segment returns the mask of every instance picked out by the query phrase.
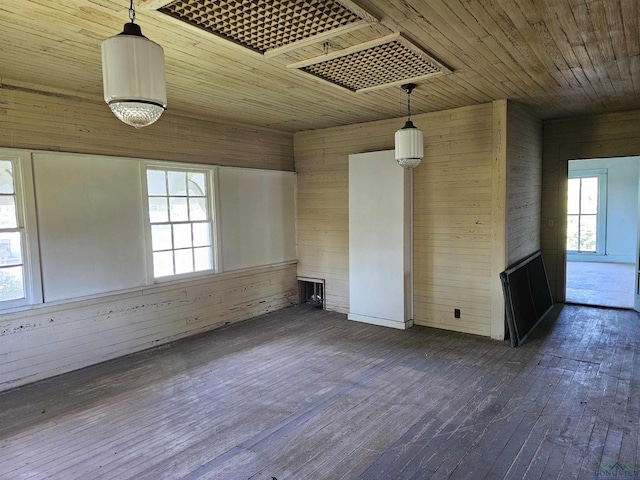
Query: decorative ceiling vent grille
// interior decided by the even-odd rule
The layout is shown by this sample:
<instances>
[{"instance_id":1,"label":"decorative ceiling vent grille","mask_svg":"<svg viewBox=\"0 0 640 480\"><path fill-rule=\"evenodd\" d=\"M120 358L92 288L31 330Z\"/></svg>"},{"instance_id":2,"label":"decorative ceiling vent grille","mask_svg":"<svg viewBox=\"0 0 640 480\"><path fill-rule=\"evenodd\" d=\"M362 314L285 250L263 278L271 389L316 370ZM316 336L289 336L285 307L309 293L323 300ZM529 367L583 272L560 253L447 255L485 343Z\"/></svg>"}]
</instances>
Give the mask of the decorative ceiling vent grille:
<instances>
[{"instance_id":1,"label":"decorative ceiling vent grille","mask_svg":"<svg viewBox=\"0 0 640 480\"><path fill-rule=\"evenodd\" d=\"M294 44L299 47L306 40L318 41L318 37L325 38L349 31L377 21L377 19L348 0L176 0L158 10L163 13L173 17L262 54Z\"/></svg>"},{"instance_id":2,"label":"decorative ceiling vent grille","mask_svg":"<svg viewBox=\"0 0 640 480\"><path fill-rule=\"evenodd\" d=\"M378 40L346 49L336 53L289 65L288 68L295 68L352 91L358 92L398 85L452 72L449 68L439 62L415 45L396 33Z\"/></svg>"}]
</instances>

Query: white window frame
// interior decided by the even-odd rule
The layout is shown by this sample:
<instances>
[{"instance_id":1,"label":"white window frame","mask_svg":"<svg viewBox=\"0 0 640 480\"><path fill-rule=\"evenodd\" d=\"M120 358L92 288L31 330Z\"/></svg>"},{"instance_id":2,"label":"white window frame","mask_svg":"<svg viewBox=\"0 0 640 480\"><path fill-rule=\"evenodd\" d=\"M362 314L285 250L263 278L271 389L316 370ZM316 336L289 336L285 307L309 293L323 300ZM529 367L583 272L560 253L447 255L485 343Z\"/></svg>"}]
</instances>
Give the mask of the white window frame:
<instances>
[{"instance_id":1,"label":"white window frame","mask_svg":"<svg viewBox=\"0 0 640 480\"><path fill-rule=\"evenodd\" d=\"M596 231L596 252L587 252L571 250L567 250L567 253L573 255L604 255L606 251L606 238L607 216L607 187L608 169L590 169L588 170L578 170L570 171L568 175L568 179L585 178L598 178L598 203Z\"/></svg>"},{"instance_id":2,"label":"white window frame","mask_svg":"<svg viewBox=\"0 0 640 480\"><path fill-rule=\"evenodd\" d=\"M219 216L217 210L217 167L208 165L194 164L185 164L173 162L143 161L141 165L141 175L143 198L143 209L145 217L145 242L147 270L147 276L149 284L165 283L179 280L210 276L219 273L220 259L217 219ZM194 172L205 173L208 191L207 204L210 215L209 221L211 228L212 269L202 271L169 275L156 278L154 274L152 234L152 225L149 213L149 197L147 181L147 171L155 169L187 173Z\"/></svg>"},{"instance_id":3,"label":"white window frame","mask_svg":"<svg viewBox=\"0 0 640 480\"><path fill-rule=\"evenodd\" d=\"M0 160L12 161L16 207L16 213L18 226L15 230L21 233L23 264L24 298L0 301L0 310L11 309L36 304L43 302L42 283L40 269L40 260L34 190L31 152L12 149L0 149Z\"/></svg>"}]
</instances>

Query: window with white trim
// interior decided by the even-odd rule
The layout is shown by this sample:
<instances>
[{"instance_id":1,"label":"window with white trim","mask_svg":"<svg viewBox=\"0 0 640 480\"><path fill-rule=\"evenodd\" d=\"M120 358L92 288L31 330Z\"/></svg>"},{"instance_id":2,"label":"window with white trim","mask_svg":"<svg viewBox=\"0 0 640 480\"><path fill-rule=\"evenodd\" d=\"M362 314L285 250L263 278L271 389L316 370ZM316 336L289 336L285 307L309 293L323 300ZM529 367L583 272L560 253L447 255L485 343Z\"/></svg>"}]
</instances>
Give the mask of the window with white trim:
<instances>
[{"instance_id":1,"label":"window with white trim","mask_svg":"<svg viewBox=\"0 0 640 480\"><path fill-rule=\"evenodd\" d=\"M572 253L584 253L599 254L604 253L605 247L606 212L606 170L586 170L582 171L571 172L568 181L567 230L567 252Z\"/></svg>"},{"instance_id":2,"label":"window with white trim","mask_svg":"<svg viewBox=\"0 0 640 480\"><path fill-rule=\"evenodd\" d=\"M14 163L9 160L0 160L0 301L23 299L27 296L24 279L24 227L23 222L20 221L22 217L18 202L14 179L15 175Z\"/></svg>"},{"instance_id":3,"label":"window with white trim","mask_svg":"<svg viewBox=\"0 0 640 480\"><path fill-rule=\"evenodd\" d=\"M0 151L0 309L11 308L41 302L41 284L39 276L30 270L38 270L38 260L37 233L35 229L35 214L33 202L28 202L24 191L32 192L32 184L24 185L23 178L30 179L31 165L27 152L6 154Z\"/></svg>"},{"instance_id":4,"label":"window with white trim","mask_svg":"<svg viewBox=\"0 0 640 480\"><path fill-rule=\"evenodd\" d=\"M216 261L213 232L212 169L186 169L149 165L146 171L151 246L152 252L153 275L156 279L216 270Z\"/></svg>"}]
</instances>

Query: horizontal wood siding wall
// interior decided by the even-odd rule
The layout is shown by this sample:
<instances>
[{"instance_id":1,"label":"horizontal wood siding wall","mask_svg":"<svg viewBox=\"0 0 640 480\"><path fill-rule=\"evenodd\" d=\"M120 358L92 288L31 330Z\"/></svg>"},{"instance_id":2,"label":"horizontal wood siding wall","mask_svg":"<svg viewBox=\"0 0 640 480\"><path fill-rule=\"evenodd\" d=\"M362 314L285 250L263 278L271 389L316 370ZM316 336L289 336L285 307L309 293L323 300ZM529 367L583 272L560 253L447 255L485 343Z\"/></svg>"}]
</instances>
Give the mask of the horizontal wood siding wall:
<instances>
[{"instance_id":1,"label":"horizontal wood siding wall","mask_svg":"<svg viewBox=\"0 0 640 480\"><path fill-rule=\"evenodd\" d=\"M165 286L159 285L132 292L54 306L46 306L0 316L0 391L59 374L250 318L297 303L298 299L295 263L277 267L269 267Z\"/></svg>"},{"instance_id":2,"label":"horizontal wood siding wall","mask_svg":"<svg viewBox=\"0 0 640 480\"><path fill-rule=\"evenodd\" d=\"M416 324L448 329L489 336L491 332L492 309L491 305L492 237L493 193L495 188L492 183L493 127L492 104L486 104L481 106L444 112L421 127L425 134L425 160L414 172L414 311ZM461 309L461 319L454 318L454 308Z\"/></svg>"},{"instance_id":3,"label":"horizontal wood siding wall","mask_svg":"<svg viewBox=\"0 0 640 480\"><path fill-rule=\"evenodd\" d=\"M543 162L542 184L543 188L541 246L553 296L557 302L564 302L566 282L566 233L568 161L574 159L602 158L640 155L640 110L617 113L544 121Z\"/></svg>"},{"instance_id":4,"label":"horizontal wood siding wall","mask_svg":"<svg viewBox=\"0 0 640 480\"><path fill-rule=\"evenodd\" d=\"M62 94L0 85L0 146L5 147L109 155L161 160L293 171L293 135L255 127L226 125L179 115L169 110L153 125L137 130L119 121L111 112L107 105Z\"/></svg>"},{"instance_id":5,"label":"horizontal wood siding wall","mask_svg":"<svg viewBox=\"0 0 640 480\"><path fill-rule=\"evenodd\" d=\"M0 390L9 388L112 358L297 303L296 266L288 265L283 267L253 270L240 274L229 274L171 286L152 286L136 292L52 306L40 307L18 313L0 314ZM168 112L154 125L137 130L118 121L106 105L58 93L31 89L0 86L0 147L110 155L185 162L293 171L293 135L249 126L230 126L178 115Z\"/></svg>"},{"instance_id":6,"label":"horizontal wood siding wall","mask_svg":"<svg viewBox=\"0 0 640 480\"><path fill-rule=\"evenodd\" d=\"M489 286L492 268L492 194L493 142L492 103L447 111L413 116L414 123L424 131L425 158L414 174L414 317L417 324L491 336L491 321L494 314L502 318L503 312L492 312L492 292ZM298 184L298 275L326 279L326 303L328 309L344 312L349 311L348 254L348 155L355 153L392 149L394 145L394 133L403 123L402 118L300 133L294 138ZM496 222L497 228L503 231L505 222L503 217ZM454 319L454 308L461 308L461 319ZM504 268L504 256L496 261Z\"/></svg>"},{"instance_id":7,"label":"horizontal wood siding wall","mask_svg":"<svg viewBox=\"0 0 640 480\"><path fill-rule=\"evenodd\" d=\"M507 139L507 167L506 240L507 265L511 265L540 249L541 196L542 192L542 122L531 115L521 106L510 102L507 113L508 134Z\"/></svg>"}]
</instances>

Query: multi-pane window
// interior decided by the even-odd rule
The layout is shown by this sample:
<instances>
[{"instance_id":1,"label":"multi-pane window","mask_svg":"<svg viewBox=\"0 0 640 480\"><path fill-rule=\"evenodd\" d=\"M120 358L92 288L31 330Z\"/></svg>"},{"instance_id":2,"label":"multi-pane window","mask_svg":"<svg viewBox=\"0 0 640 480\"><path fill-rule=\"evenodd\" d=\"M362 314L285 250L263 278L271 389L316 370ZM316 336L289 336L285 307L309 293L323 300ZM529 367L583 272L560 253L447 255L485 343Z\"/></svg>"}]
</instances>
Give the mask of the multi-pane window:
<instances>
[{"instance_id":1,"label":"multi-pane window","mask_svg":"<svg viewBox=\"0 0 640 480\"><path fill-rule=\"evenodd\" d=\"M214 270L212 206L210 187L210 171L184 170L156 167L147 167L148 206L151 234L154 278Z\"/></svg>"},{"instance_id":2,"label":"multi-pane window","mask_svg":"<svg viewBox=\"0 0 640 480\"><path fill-rule=\"evenodd\" d=\"M6 301L26 298L25 289L24 238L25 233L18 196L16 192L16 172L14 163L9 160L0 160L0 301Z\"/></svg>"},{"instance_id":3,"label":"multi-pane window","mask_svg":"<svg viewBox=\"0 0 640 480\"><path fill-rule=\"evenodd\" d=\"M569 178L568 191L567 244L567 251L582 253L596 253L601 242L600 236L602 233L599 228L601 221L601 203L602 179L600 175L576 178Z\"/></svg>"}]
</instances>

